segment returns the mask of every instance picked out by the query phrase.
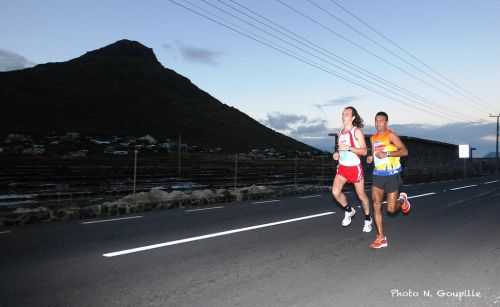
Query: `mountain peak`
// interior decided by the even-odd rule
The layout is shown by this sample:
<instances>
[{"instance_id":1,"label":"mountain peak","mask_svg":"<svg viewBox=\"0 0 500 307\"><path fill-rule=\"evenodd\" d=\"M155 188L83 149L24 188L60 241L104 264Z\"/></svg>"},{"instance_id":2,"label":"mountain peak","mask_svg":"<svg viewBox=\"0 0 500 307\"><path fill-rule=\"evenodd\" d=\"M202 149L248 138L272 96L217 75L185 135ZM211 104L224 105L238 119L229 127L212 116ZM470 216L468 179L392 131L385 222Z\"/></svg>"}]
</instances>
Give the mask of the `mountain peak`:
<instances>
[{"instance_id":1,"label":"mountain peak","mask_svg":"<svg viewBox=\"0 0 500 307\"><path fill-rule=\"evenodd\" d=\"M155 60L153 61L158 61L157 60L152 48L148 48L139 42L131 40L123 39L104 47L91 51L87 52L83 57L103 56L108 57L135 57L150 58Z\"/></svg>"},{"instance_id":2,"label":"mountain peak","mask_svg":"<svg viewBox=\"0 0 500 307\"><path fill-rule=\"evenodd\" d=\"M82 56L65 62L41 64L30 70L23 70L0 74L0 101L4 114L10 114L0 120L0 136L10 132L17 132L39 135L52 131L63 134L69 131L77 131L83 135L122 136L136 136L149 134L161 139L175 139L180 135L190 143L206 148L222 147L225 152L247 152L255 148L262 149L272 147L280 151L315 151L311 147L267 128L250 117L234 108L228 107L193 84L188 79L172 70L163 67L157 60L152 50L138 42L129 40L119 40L107 46L88 52Z\"/></svg>"}]
</instances>

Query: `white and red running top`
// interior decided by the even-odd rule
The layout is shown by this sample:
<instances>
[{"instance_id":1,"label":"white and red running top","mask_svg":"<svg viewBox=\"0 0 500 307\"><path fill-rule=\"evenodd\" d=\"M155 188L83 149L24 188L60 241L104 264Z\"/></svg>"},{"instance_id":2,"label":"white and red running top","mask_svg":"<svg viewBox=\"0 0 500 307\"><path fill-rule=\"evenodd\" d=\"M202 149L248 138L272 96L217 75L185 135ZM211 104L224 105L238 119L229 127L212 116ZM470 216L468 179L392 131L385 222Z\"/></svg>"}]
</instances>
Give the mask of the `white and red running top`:
<instances>
[{"instance_id":1,"label":"white and red running top","mask_svg":"<svg viewBox=\"0 0 500 307\"><path fill-rule=\"evenodd\" d=\"M358 127L354 127L348 131L341 130L338 134L338 145L348 145L354 148L359 148L360 145L355 136L355 131ZM361 164L361 160L360 160L359 156L350 151L344 150L339 152L340 156L339 160L339 164L346 166L356 166Z\"/></svg>"}]
</instances>

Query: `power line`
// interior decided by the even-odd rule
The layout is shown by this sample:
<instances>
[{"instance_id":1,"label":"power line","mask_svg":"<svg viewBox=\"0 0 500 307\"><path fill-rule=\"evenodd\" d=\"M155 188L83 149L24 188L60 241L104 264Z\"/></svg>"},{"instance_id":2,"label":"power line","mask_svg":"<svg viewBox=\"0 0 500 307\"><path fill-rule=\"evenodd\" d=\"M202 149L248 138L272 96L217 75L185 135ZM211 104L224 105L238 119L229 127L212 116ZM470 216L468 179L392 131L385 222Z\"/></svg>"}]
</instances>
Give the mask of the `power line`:
<instances>
[{"instance_id":1,"label":"power line","mask_svg":"<svg viewBox=\"0 0 500 307\"><path fill-rule=\"evenodd\" d=\"M323 28L334 35L346 41L352 45L360 49L374 57L391 66L418 81L442 93L451 97L453 95L446 90L442 89L427 81L417 76L405 69L389 61L359 44L355 42L350 39L327 26L292 6L286 3L281 0L274 0L277 2L286 7L292 11L306 19L307 19Z\"/></svg>"},{"instance_id":2,"label":"power line","mask_svg":"<svg viewBox=\"0 0 500 307\"><path fill-rule=\"evenodd\" d=\"M312 49L326 57L332 59L337 62L340 62L343 66L337 65L302 48L285 40L266 30L259 27L254 24L243 19L205 0L201 0L210 6L242 22L295 48L335 67L355 77L392 93L400 97L406 97L403 99L408 99L427 108L436 108L436 106L443 107L436 103L430 102L426 99L410 91L380 77L356 65L317 45L289 30L277 24L239 3L233 0L230 1L249 11L253 14L271 23L272 26L263 22L233 6L221 0L216 0L233 10L257 22L262 25L275 31L310 49L312 44ZM442 116L450 118L448 113L454 113L456 116L465 118L464 115L452 110L445 113L439 110ZM377 84L372 81L364 77L368 74L373 80L381 84ZM342 66L350 67L350 71ZM352 69L358 72L353 74ZM289 35L288 33L292 33L295 37ZM453 121L457 118L451 118ZM403 91L404 94L398 93ZM276 26L280 28L276 30ZM387 86L392 87L387 89ZM279 30L282 29L287 32Z\"/></svg>"},{"instance_id":3,"label":"power line","mask_svg":"<svg viewBox=\"0 0 500 307\"><path fill-rule=\"evenodd\" d=\"M380 37L394 46L405 54L410 57L417 62L442 79L446 81L457 89L463 92L463 97L467 95L477 101L475 103L481 103L483 107L486 106L490 108L493 106L491 105L480 98L476 96L472 93L459 84L444 75L430 66L420 59L415 55L408 51L400 45L379 31L362 19L346 8L337 1L335 0L329 0L334 4L346 13L375 33ZM334 18L340 21L341 19L337 17ZM340 22L344 23L343 21Z\"/></svg>"},{"instance_id":4,"label":"power line","mask_svg":"<svg viewBox=\"0 0 500 307\"><path fill-rule=\"evenodd\" d=\"M465 95L452 86L435 77L399 55L386 47L377 41L373 39L350 24L323 7L318 4L312 0L305 0L315 7L320 10L324 12L331 17L344 25L364 38L368 40L381 48L387 52L426 76L441 84L445 86L457 94L467 99L471 99Z\"/></svg>"},{"instance_id":5,"label":"power line","mask_svg":"<svg viewBox=\"0 0 500 307\"><path fill-rule=\"evenodd\" d=\"M436 116L436 113L429 109L423 108L410 104L404 100L398 99L358 82L350 78L330 70L313 61L303 58L291 51L285 48L277 46L273 43L266 39L253 34L251 35L240 30L236 26L227 24L211 17L209 15L214 13L210 13L189 1L184 1L204 12L203 14L192 8L182 4L174 0L167 0L172 3L189 11L208 20L226 28L232 31L259 43L272 49L295 59L310 66L323 71L331 75L369 91L378 95L403 104L410 107L412 109L416 109L430 114ZM216 16L217 18L221 19L220 17Z\"/></svg>"}]
</instances>

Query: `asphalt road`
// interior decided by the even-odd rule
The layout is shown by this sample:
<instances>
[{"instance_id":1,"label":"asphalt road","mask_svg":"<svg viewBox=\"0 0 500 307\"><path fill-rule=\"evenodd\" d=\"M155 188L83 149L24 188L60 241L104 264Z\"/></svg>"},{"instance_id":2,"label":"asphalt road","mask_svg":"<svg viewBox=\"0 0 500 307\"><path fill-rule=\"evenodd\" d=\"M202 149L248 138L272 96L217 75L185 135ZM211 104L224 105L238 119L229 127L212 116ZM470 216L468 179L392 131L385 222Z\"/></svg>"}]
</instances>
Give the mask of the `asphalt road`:
<instances>
[{"instance_id":1,"label":"asphalt road","mask_svg":"<svg viewBox=\"0 0 500 307\"><path fill-rule=\"evenodd\" d=\"M196 210L179 209L153 212L116 219L33 225L0 230L0 306L95 306L190 306L500 306L500 180L490 177L402 186L411 198L413 209L409 216L385 217L385 228L389 242L389 248L373 251L368 246L375 236L374 232L366 234L361 231L363 219L359 209L350 227L341 228L342 211L328 194L218 205ZM351 192L347 194L357 210L359 203Z\"/></svg>"}]
</instances>

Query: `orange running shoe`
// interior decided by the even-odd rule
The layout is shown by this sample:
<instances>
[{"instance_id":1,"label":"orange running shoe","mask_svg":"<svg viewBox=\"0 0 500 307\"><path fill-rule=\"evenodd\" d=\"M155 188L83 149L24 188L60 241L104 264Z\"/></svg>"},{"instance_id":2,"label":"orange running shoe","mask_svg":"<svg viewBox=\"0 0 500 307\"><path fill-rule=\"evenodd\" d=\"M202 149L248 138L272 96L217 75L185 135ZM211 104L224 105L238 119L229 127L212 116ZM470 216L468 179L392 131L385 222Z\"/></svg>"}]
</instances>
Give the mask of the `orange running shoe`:
<instances>
[{"instance_id":1,"label":"orange running shoe","mask_svg":"<svg viewBox=\"0 0 500 307\"><path fill-rule=\"evenodd\" d=\"M401 210L404 215L408 215L411 209L411 203L409 202L407 194L403 192L401 192L399 196L399 198L402 202L401 206Z\"/></svg>"},{"instance_id":2,"label":"orange running shoe","mask_svg":"<svg viewBox=\"0 0 500 307\"><path fill-rule=\"evenodd\" d=\"M378 249L387 247L388 245L387 239L385 236L381 237L377 236L375 240L370 244L370 248L374 249Z\"/></svg>"}]
</instances>

